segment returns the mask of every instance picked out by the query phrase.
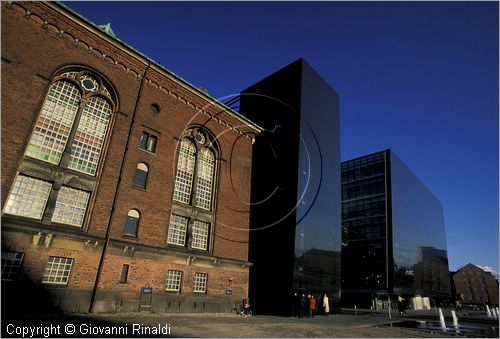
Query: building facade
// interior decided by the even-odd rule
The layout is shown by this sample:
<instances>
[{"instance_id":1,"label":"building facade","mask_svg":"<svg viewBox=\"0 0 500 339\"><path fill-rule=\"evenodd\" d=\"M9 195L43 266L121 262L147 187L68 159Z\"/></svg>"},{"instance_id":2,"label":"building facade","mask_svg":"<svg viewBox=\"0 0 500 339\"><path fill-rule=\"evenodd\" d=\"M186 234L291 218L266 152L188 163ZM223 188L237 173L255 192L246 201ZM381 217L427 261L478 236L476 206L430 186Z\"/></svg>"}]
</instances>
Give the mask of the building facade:
<instances>
[{"instance_id":1,"label":"building facade","mask_svg":"<svg viewBox=\"0 0 500 339\"><path fill-rule=\"evenodd\" d=\"M456 298L459 302L466 304L495 305L499 305L499 289L498 282L492 274L472 264L468 264L452 274L453 291Z\"/></svg>"},{"instance_id":2,"label":"building facade","mask_svg":"<svg viewBox=\"0 0 500 339\"><path fill-rule=\"evenodd\" d=\"M83 18L61 4L53 2L2 2L2 256L2 308L26 310L26 305L52 304L59 309L72 312L107 312L147 310L161 312L229 310L234 301L248 296L248 237L252 145L261 128L116 38L109 27L100 27Z\"/></svg>"},{"instance_id":3,"label":"building facade","mask_svg":"<svg viewBox=\"0 0 500 339\"><path fill-rule=\"evenodd\" d=\"M342 163L342 304L349 307L388 307L389 300L401 296L407 299L417 296L431 298L435 301L449 298L451 293L449 275L443 209L439 201L398 157L390 149L347 161Z\"/></svg>"},{"instance_id":4,"label":"building facade","mask_svg":"<svg viewBox=\"0 0 500 339\"><path fill-rule=\"evenodd\" d=\"M319 301L320 295L326 293L330 299L330 308L338 312L340 304L340 178L339 96L306 61L299 59L248 88L240 94L240 112L265 129L257 138L254 146L253 159L250 247L249 258L253 265L250 271L250 297L253 309L260 313L290 315L294 308L294 293L313 293Z\"/></svg>"}]
</instances>

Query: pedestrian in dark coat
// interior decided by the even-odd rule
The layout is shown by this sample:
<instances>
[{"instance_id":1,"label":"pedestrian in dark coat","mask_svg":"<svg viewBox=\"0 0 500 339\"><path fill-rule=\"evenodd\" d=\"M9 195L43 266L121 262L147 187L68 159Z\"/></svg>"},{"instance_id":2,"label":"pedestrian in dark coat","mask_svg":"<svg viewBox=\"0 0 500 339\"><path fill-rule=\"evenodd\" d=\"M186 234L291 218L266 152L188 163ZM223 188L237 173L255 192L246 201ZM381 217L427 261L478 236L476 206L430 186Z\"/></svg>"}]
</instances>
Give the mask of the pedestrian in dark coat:
<instances>
[{"instance_id":1,"label":"pedestrian in dark coat","mask_svg":"<svg viewBox=\"0 0 500 339\"><path fill-rule=\"evenodd\" d=\"M299 318L303 318L305 316L306 304L306 299L305 294L302 293L300 299L299 317Z\"/></svg>"}]
</instances>

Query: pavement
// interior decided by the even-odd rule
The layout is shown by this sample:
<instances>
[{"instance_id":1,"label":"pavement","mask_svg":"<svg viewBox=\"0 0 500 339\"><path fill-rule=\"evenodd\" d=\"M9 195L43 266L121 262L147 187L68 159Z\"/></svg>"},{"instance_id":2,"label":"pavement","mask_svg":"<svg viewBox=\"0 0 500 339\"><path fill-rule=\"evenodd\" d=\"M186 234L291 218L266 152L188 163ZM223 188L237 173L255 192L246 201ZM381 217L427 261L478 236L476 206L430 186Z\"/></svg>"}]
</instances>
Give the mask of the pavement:
<instances>
[{"instance_id":1,"label":"pavement","mask_svg":"<svg viewBox=\"0 0 500 339\"><path fill-rule=\"evenodd\" d=\"M328 317L300 318L257 315L247 317L218 313L199 313L187 314L173 313L161 314L141 313L58 315L46 315L15 317L2 315L2 337L79 337L83 338L100 337L164 337L247 338L299 338L304 337L355 338L391 338L402 337L406 338L417 337L421 338L428 337L498 337L498 319L491 319L482 314L461 314L462 319L476 320L477 324L491 328L496 326L496 331L474 334L451 330L442 331L439 327L423 328L398 327L404 321L412 324L439 322L437 310L408 311L406 317L391 312L390 318L388 311L379 311L343 309L341 314L335 314ZM444 310L446 324L451 324L451 311Z\"/></svg>"}]
</instances>

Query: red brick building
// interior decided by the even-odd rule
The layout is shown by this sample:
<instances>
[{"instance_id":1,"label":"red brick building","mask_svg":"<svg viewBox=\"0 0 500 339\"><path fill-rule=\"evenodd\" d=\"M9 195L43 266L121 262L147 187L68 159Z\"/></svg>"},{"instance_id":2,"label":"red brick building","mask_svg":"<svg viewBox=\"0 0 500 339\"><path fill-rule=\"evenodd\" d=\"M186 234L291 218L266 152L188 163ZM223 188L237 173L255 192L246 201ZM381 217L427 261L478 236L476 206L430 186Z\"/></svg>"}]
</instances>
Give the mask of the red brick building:
<instances>
[{"instance_id":1,"label":"red brick building","mask_svg":"<svg viewBox=\"0 0 500 339\"><path fill-rule=\"evenodd\" d=\"M452 280L453 282L455 295L459 296L458 300L463 303L470 304L481 304L498 305L499 301L499 291L498 282L492 274L472 264L468 264L452 274Z\"/></svg>"},{"instance_id":2,"label":"red brick building","mask_svg":"<svg viewBox=\"0 0 500 339\"><path fill-rule=\"evenodd\" d=\"M132 311L143 309L159 312L228 310L235 300L248 297L248 231L252 144L261 128L117 39L108 27L94 25L60 4L52 2L2 2L2 187L2 288L4 297L30 302L35 298L49 298L60 309L77 312L92 310L96 312ZM9 299L3 299L2 308L6 307Z\"/></svg>"}]
</instances>

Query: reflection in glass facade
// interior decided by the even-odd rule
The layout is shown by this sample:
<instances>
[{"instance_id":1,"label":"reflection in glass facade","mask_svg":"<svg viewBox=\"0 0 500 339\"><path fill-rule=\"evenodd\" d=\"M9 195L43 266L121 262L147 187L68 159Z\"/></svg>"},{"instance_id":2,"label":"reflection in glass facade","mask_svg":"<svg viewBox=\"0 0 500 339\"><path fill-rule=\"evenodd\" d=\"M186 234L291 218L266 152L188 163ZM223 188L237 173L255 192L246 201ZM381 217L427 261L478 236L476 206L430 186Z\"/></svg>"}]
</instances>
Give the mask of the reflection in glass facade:
<instances>
[{"instance_id":1,"label":"reflection in glass facade","mask_svg":"<svg viewBox=\"0 0 500 339\"><path fill-rule=\"evenodd\" d=\"M388 296L401 296L408 298L419 295L437 299L449 297L451 292L446 246L443 207L439 201L397 156L391 150L387 150L341 163L342 177L342 301L344 306L374 307L378 308L385 305L380 300L387 300Z\"/></svg>"},{"instance_id":2,"label":"reflection in glass facade","mask_svg":"<svg viewBox=\"0 0 500 339\"><path fill-rule=\"evenodd\" d=\"M340 304L340 156L338 95L304 60L300 59L242 92L240 100L240 112L267 130L257 137L253 150L252 173L252 202L250 220L249 260L253 265L250 270L250 299L255 313L290 315L294 307L294 293L314 293L317 299L324 293L328 295L332 310L338 311Z\"/></svg>"}]
</instances>

